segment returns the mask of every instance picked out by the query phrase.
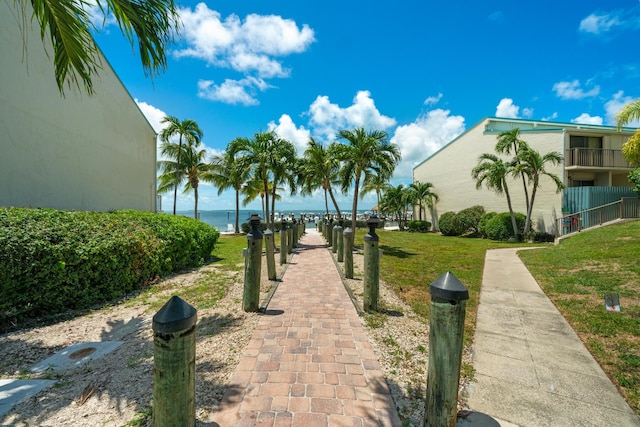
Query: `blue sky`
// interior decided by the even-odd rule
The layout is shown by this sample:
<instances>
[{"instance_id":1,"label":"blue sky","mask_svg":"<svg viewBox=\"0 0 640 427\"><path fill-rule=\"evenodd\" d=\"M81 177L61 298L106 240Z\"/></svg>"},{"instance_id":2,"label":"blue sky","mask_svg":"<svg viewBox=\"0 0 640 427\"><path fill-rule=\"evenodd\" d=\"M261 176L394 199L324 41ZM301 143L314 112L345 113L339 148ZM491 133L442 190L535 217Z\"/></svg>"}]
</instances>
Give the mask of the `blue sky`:
<instances>
[{"instance_id":1,"label":"blue sky","mask_svg":"<svg viewBox=\"0 0 640 427\"><path fill-rule=\"evenodd\" d=\"M535 2L491 1L426 2L416 1L325 1L321 3L289 0L209 2L182 1L179 8L184 25L180 38L170 47L167 72L152 80L145 77L135 51L115 26L107 24L95 37L109 62L153 126L159 130L159 120L166 115L197 120L204 133L203 143L212 154L221 152L232 139L272 129L295 144L301 155L309 136L331 143L339 129L360 127L383 130L400 146L403 158L392 183L411 183L411 168L486 116L612 125L618 108L640 95L640 59L635 52L640 40L640 4L638 0L585 1L575 2L542 0ZM234 197L205 184L201 186L199 209L234 209ZM321 209L325 204L320 192L313 197L285 196L276 209ZM193 195L178 195L178 209L193 209ZM363 210L375 205L375 194L360 202ZM339 196L340 207L349 208L352 195ZM165 211L173 204L173 194L162 196ZM247 208L259 209L258 201Z\"/></svg>"}]
</instances>

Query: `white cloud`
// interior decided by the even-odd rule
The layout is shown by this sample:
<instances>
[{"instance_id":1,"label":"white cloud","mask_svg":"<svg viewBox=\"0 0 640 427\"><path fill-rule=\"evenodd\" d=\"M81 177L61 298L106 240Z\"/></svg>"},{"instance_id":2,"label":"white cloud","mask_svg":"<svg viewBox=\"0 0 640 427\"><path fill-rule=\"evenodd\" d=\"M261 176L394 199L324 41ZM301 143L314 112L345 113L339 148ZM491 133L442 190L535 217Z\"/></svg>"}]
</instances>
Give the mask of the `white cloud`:
<instances>
[{"instance_id":1,"label":"white cloud","mask_svg":"<svg viewBox=\"0 0 640 427\"><path fill-rule=\"evenodd\" d=\"M402 159L394 175L394 179L412 179L412 168L418 164L462 133L465 129L464 117L451 115L449 110L434 109L420 116L414 122L407 125L398 126L390 142L397 144L401 149Z\"/></svg>"},{"instance_id":2,"label":"white cloud","mask_svg":"<svg viewBox=\"0 0 640 427\"><path fill-rule=\"evenodd\" d=\"M424 105L431 106L429 105L434 105L436 104L442 99L443 95L444 94L440 93L436 96L431 96L427 98L424 102Z\"/></svg>"},{"instance_id":3,"label":"white cloud","mask_svg":"<svg viewBox=\"0 0 640 427\"><path fill-rule=\"evenodd\" d=\"M598 116L592 116L587 113L583 113L579 116L571 120L572 123L587 124L598 125L602 125L603 121L602 117Z\"/></svg>"},{"instance_id":4,"label":"white cloud","mask_svg":"<svg viewBox=\"0 0 640 427\"><path fill-rule=\"evenodd\" d=\"M580 82L577 80L570 81L562 81L554 84L552 89L555 91L556 95L562 99L567 100L574 99L582 99L588 97L592 97L598 95L600 91L600 87L596 86L592 89L586 93L580 86Z\"/></svg>"},{"instance_id":5,"label":"white cloud","mask_svg":"<svg viewBox=\"0 0 640 427\"><path fill-rule=\"evenodd\" d=\"M634 99L630 96L624 96L624 92L621 90L613 95L612 99L605 103L604 107L605 107L607 123L612 125L616 125L616 121L615 117L622 107L631 102ZM630 122L624 126L632 127L640 127L640 119L635 121Z\"/></svg>"},{"instance_id":6,"label":"white cloud","mask_svg":"<svg viewBox=\"0 0 640 427\"><path fill-rule=\"evenodd\" d=\"M527 118L527 119L532 117L533 115L534 110L530 108L523 108L522 113L523 118Z\"/></svg>"},{"instance_id":7,"label":"white cloud","mask_svg":"<svg viewBox=\"0 0 640 427\"><path fill-rule=\"evenodd\" d=\"M143 101L139 101L138 99L134 99L143 114L156 132L157 134L167 125L161 123L162 118L168 115L163 111Z\"/></svg>"},{"instance_id":8,"label":"white cloud","mask_svg":"<svg viewBox=\"0 0 640 427\"><path fill-rule=\"evenodd\" d=\"M550 121L556 119L558 116L558 114L559 113L555 112L550 115L551 116L545 117L544 117L540 120L545 121Z\"/></svg>"},{"instance_id":9,"label":"white cloud","mask_svg":"<svg viewBox=\"0 0 640 427\"><path fill-rule=\"evenodd\" d=\"M198 97L214 101L219 101L230 104L240 104L248 106L254 105L258 105L259 102L254 95L259 91L263 92L272 86L268 85L264 80L252 77L248 77L241 80L236 80L226 79L222 84L216 85L212 80L200 80L198 83Z\"/></svg>"},{"instance_id":10,"label":"white cloud","mask_svg":"<svg viewBox=\"0 0 640 427\"><path fill-rule=\"evenodd\" d=\"M182 7L179 11L183 24L183 35L188 47L174 51L176 57L192 57L201 59L214 66L228 68L248 74L255 74L262 78L285 77L289 75L289 70L285 69L278 58L292 54L304 52L315 40L313 30L306 24L299 28L295 21L274 15L265 15L249 14L243 22L237 15L232 14L223 20L219 12L209 9L205 3L198 3L194 10Z\"/></svg>"},{"instance_id":11,"label":"white cloud","mask_svg":"<svg viewBox=\"0 0 640 427\"><path fill-rule=\"evenodd\" d=\"M328 96L318 96L314 102L310 106L308 113L310 116L309 124L314 128L314 133L323 137L330 141L335 139L337 132L341 129L348 129L360 127L364 127L367 129L373 129L384 130L393 126L396 124L396 119L382 115L377 109L369 91L359 91L354 98L351 106L343 108L336 104L331 103Z\"/></svg>"},{"instance_id":12,"label":"white cloud","mask_svg":"<svg viewBox=\"0 0 640 427\"><path fill-rule=\"evenodd\" d=\"M309 140L310 135L310 131L302 126L298 127L293 122L290 116L286 114L283 114L278 121L278 125L272 120L268 125L268 131L275 131L278 136L292 142L296 148L298 156L302 156Z\"/></svg>"},{"instance_id":13,"label":"white cloud","mask_svg":"<svg viewBox=\"0 0 640 427\"><path fill-rule=\"evenodd\" d=\"M496 108L496 114L495 112L496 117L511 118L518 118L519 110L520 107L513 104L513 100L510 98L502 98Z\"/></svg>"},{"instance_id":14,"label":"white cloud","mask_svg":"<svg viewBox=\"0 0 640 427\"><path fill-rule=\"evenodd\" d=\"M504 16L503 12L498 10L491 13L488 17L489 20L495 22L501 22L504 20Z\"/></svg>"},{"instance_id":15,"label":"white cloud","mask_svg":"<svg viewBox=\"0 0 640 427\"><path fill-rule=\"evenodd\" d=\"M602 14L600 15L593 13L582 20L579 26L579 31L594 34L599 34L607 32L613 28L622 25L619 17L614 14Z\"/></svg>"}]
</instances>

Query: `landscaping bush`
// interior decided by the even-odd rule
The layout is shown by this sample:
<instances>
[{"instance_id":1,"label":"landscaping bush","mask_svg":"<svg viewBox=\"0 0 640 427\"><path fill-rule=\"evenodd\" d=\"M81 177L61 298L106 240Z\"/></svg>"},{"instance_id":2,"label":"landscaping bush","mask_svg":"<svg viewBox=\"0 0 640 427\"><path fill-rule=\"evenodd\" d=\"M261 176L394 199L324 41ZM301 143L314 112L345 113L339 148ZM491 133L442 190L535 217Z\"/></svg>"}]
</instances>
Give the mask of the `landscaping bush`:
<instances>
[{"instance_id":1,"label":"landscaping bush","mask_svg":"<svg viewBox=\"0 0 640 427\"><path fill-rule=\"evenodd\" d=\"M0 279L0 331L6 330L9 323L53 315L73 309L82 309L120 297L145 284L153 278L200 265L209 259L219 235L218 231L204 223L185 217L134 211L121 211L106 213L63 211L44 209L0 208Z\"/></svg>"},{"instance_id":2,"label":"landscaping bush","mask_svg":"<svg viewBox=\"0 0 640 427\"><path fill-rule=\"evenodd\" d=\"M479 223L482 216L485 212L484 206L477 205L472 207L465 209L457 213L460 223L460 228L465 230L461 234L470 237L477 237L479 234Z\"/></svg>"},{"instance_id":3,"label":"landscaping bush","mask_svg":"<svg viewBox=\"0 0 640 427\"><path fill-rule=\"evenodd\" d=\"M426 232L430 231L431 223L427 221L422 221L416 220L414 221L408 221L407 223L407 227L408 231L413 232Z\"/></svg>"},{"instance_id":4,"label":"landscaping bush","mask_svg":"<svg viewBox=\"0 0 640 427\"><path fill-rule=\"evenodd\" d=\"M534 243L551 243L555 241L555 236L552 234L545 232L536 231L532 231L527 234L527 240Z\"/></svg>"},{"instance_id":5,"label":"landscaping bush","mask_svg":"<svg viewBox=\"0 0 640 427\"><path fill-rule=\"evenodd\" d=\"M440 230L443 235L450 236L459 236L463 234L465 230L459 216L454 212L450 211L442 214L440 217L438 222Z\"/></svg>"},{"instance_id":6,"label":"landscaping bush","mask_svg":"<svg viewBox=\"0 0 640 427\"><path fill-rule=\"evenodd\" d=\"M487 221L485 229L488 238L492 240L505 241L512 239L521 240L525 222L525 215L519 213L515 213L516 223L518 230L518 236L514 236L510 213L509 212L505 212L496 215L488 221Z\"/></svg>"},{"instance_id":7,"label":"landscaping bush","mask_svg":"<svg viewBox=\"0 0 640 427\"><path fill-rule=\"evenodd\" d=\"M479 237L483 238L487 238L486 227L487 222L491 219L497 215L497 213L495 212L489 212L484 214L483 214L478 224L478 233Z\"/></svg>"}]
</instances>

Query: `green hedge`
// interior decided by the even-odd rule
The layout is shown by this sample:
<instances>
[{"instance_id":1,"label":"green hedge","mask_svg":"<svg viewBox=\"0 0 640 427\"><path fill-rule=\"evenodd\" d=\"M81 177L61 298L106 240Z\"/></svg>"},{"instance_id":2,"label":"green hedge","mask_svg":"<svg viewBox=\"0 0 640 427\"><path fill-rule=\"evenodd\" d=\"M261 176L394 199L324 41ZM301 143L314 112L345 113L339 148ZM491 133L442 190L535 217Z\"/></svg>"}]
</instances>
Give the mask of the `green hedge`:
<instances>
[{"instance_id":1,"label":"green hedge","mask_svg":"<svg viewBox=\"0 0 640 427\"><path fill-rule=\"evenodd\" d=\"M220 232L206 224L186 217L135 211L120 211L108 213L81 212L46 209L0 208L0 330L6 330L10 323L54 315L73 309L84 309L122 296L143 285L153 278L200 265L209 259Z\"/></svg>"},{"instance_id":2,"label":"green hedge","mask_svg":"<svg viewBox=\"0 0 640 427\"><path fill-rule=\"evenodd\" d=\"M407 221L407 227L408 231L413 232L427 232L429 231L431 227L431 223L427 221L424 221L415 220L411 221Z\"/></svg>"},{"instance_id":3,"label":"green hedge","mask_svg":"<svg viewBox=\"0 0 640 427\"><path fill-rule=\"evenodd\" d=\"M511 216L509 212L503 212L505 213L500 213L494 216L486 222L486 226L484 227L487 237L492 240L503 241L507 241L513 239L521 241L525 222L525 215L518 213L514 213L518 230L518 236L514 236L513 228L511 220Z\"/></svg>"}]
</instances>

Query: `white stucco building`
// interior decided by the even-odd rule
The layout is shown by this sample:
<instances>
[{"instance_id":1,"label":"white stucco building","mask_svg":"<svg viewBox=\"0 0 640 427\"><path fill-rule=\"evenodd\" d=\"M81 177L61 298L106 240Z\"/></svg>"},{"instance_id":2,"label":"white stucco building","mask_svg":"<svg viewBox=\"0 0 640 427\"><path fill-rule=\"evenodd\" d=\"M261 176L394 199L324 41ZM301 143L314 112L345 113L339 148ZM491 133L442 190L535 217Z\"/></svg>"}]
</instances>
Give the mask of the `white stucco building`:
<instances>
[{"instance_id":1,"label":"white stucco building","mask_svg":"<svg viewBox=\"0 0 640 427\"><path fill-rule=\"evenodd\" d=\"M615 200L619 200L621 196L634 196L627 175L632 168L624 159L621 152L622 145L633 133L632 128L618 131L615 127L500 118L485 118L425 160L413 169L413 182L431 182L434 186L434 192L440 197L436 207L438 216L447 211L458 211L476 205L483 205L486 211L508 212L506 197L487 189L485 185L478 190L470 172L478 163L479 156L484 153L496 154L495 147L500 132L520 128L520 138L543 155L556 150L564 156L564 162L557 166L548 166L547 170L561 178L567 189L557 194L555 184L547 177L542 177L535 200L531 227L541 231L556 232L557 220L564 213L573 213ZM510 179L508 183L514 211L526 214L526 203L521 179Z\"/></svg>"},{"instance_id":2,"label":"white stucco building","mask_svg":"<svg viewBox=\"0 0 640 427\"><path fill-rule=\"evenodd\" d=\"M105 58L101 54L102 68L94 81L95 96L89 96L73 88L67 89L64 97L59 93L54 76L51 47L48 43L45 51L37 23L28 23L21 34L20 15L12 0L0 4L0 206L31 207L46 207L60 209L103 211L127 208L150 211L156 211L156 134Z\"/></svg>"}]
</instances>

